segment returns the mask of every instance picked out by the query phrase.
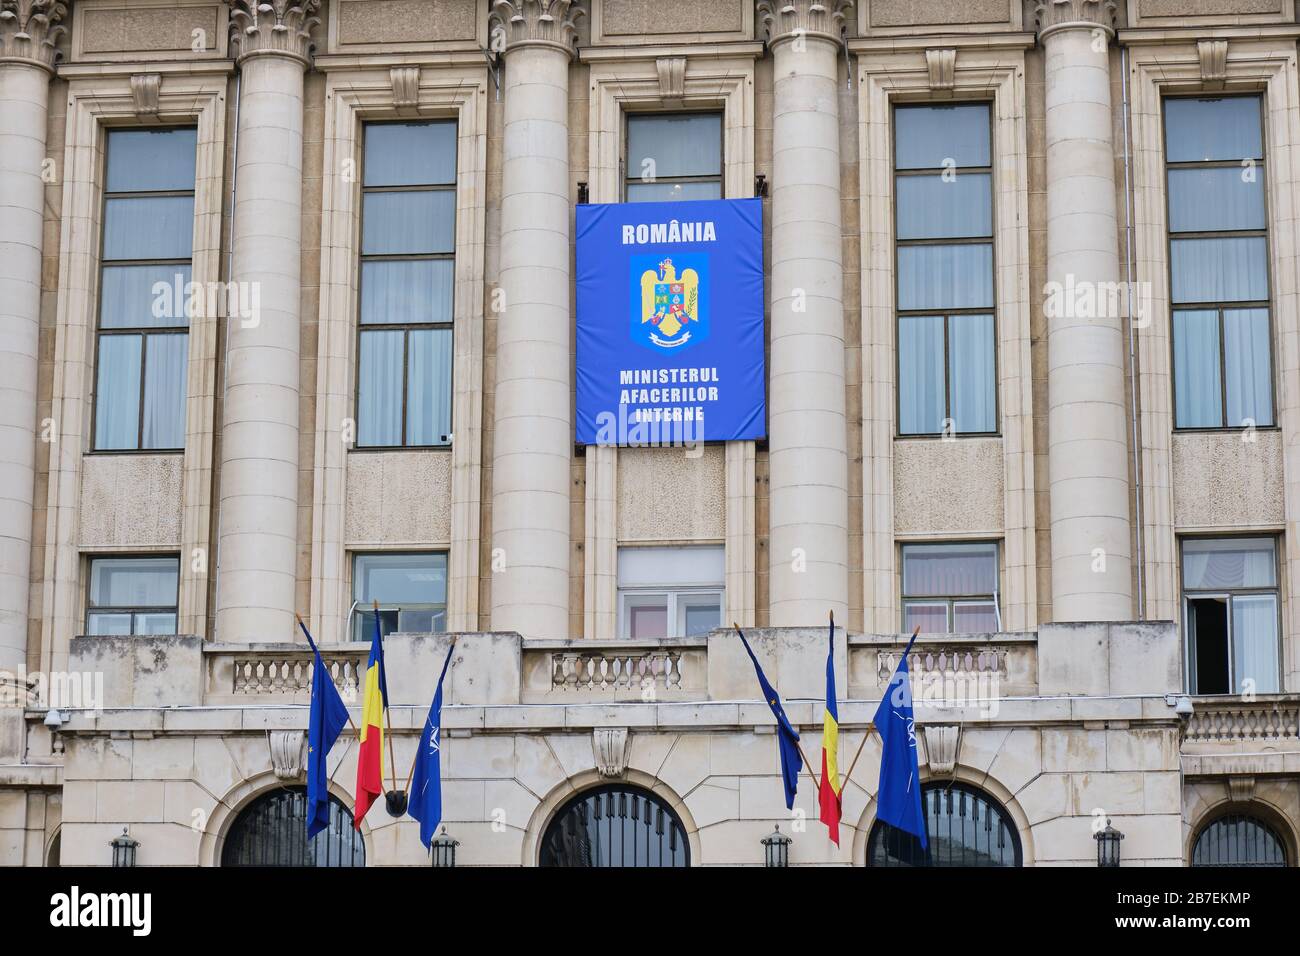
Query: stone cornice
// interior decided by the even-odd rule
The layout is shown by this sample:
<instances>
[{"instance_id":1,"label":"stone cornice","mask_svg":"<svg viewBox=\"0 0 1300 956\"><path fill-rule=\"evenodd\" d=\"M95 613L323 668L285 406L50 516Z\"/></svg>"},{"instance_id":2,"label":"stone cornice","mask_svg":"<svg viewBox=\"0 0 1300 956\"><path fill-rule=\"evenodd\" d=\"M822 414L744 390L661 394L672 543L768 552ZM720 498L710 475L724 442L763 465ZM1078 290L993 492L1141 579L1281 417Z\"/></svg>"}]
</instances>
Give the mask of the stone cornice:
<instances>
[{"instance_id":1,"label":"stone cornice","mask_svg":"<svg viewBox=\"0 0 1300 956\"><path fill-rule=\"evenodd\" d=\"M562 50L571 56L575 54L577 45L577 19L586 15L585 0L492 0L489 19L490 45L493 50L504 53L524 45L550 46Z\"/></svg>"},{"instance_id":2,"label":"stone cornice","mask_svg":"<svg viewBox=\"0 0 1300 956\"><path fill-rule=\"evenodd\" d=\"M320 0L228 0L230 7L230 37L231 55L238 61L257 55L273 55L291 57L308 66L313 46L312 29L319 24Z\"/></svg>"},{"instance_id":3,"label":"stone cornice","mask_svg":"<svg viewBox=\"0 0 1300 956\"><path fill-rule=\"evenodd\" d=\"M1109 36L1114 34L1116 23L1116 3L1112 0L1035 0L1033 7L1034 20L1040 39L1050 32L1062 28L1072 28L1103 29Z\"/></svg>"},{"instance_id":4,"label":"stone cornice","mask_svg":"<svg viewBox=\"0 0 1300 956\"><path fill-rule=\"evenodd\" d=\"M781 41L810 36L830 39L838 44L843 38L847 11L854 7L854 0L760 0L756 8L760 23L767 36L769 44L774 45Z\"/></svg>"},{"instance_id":5,"label":"stone cornice","mask_svg":"<svg viewBox=\"0 0 1300 956\"><path fill-rule=\"evenodd\" d=\"M66 4L60 0L0 0L0 63L7 61L21 61L35 64L52 71L59 54L56 45L59 36L67 31L61 23L67 12Z\"/></svg>"}]
</instances>

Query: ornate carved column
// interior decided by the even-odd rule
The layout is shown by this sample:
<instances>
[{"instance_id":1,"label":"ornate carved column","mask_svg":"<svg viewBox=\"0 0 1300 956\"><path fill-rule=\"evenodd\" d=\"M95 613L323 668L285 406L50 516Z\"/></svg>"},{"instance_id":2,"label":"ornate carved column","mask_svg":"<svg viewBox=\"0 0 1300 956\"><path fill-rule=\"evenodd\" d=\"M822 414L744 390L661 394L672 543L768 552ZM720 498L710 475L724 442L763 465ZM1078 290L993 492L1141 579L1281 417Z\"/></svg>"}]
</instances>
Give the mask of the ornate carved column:
<instances>
[{"instance_id":1,"label":"ornate carved column","mask_svg":"<svg viewBox=\"0 0 1300 956\"><path fill-rule=\"evenodd\" d=\"M300 288L303 92L303 73L309 62L320 0L231 0L231 45L242 75L233 223L234 248L231 280L256 291L261 313L251 319L229 321L221 455L216 632L221 641L289 640L292 633L297 564Z\"/></svg>"},{"instance_id":2,"label":"ornate carved column","mask_svg":"<svg viewBox=\"0 0 1300 956\"><path fill-rule=\"evenodd\" d=\"M1132 619L1128 450L1122 318L1105 307L1115 297L1098 294L1094 310L1048 308L1049 478L1051 522L1053 620L1058 622ZM1112 0L1046 0L1035 5L1039 33L1045 52L1048 288L1108 288L1120 278L1118 246L1109 57L1115 10Z\"/></svg>"},{"instance_id":3,"label":"ornate carved column","mask_svg":"<svg viewBox=\"0 0 1300 956\"><path fill-rule=\"evenodd\" d=\"M0 0L0 669L21 670L26 663L36 436L38 349L45 160L49 82L57 58L56 43L64 28L65 4L54 0Z\"/></svg>"},{"instance_id":4,"label":"ornate carved column","mask_svg":"<svg viewBox=\"0 0 1300 956\"><path fill-rule=\"evenodd\" d=\"M572 637L569 618L570 472L573 443L570 403L572 321L570 303L571 208L568 153L568 72L576 41L575 20L586 12L581 3L568 0L494 0L490 19L495 45L504 41L504 151L502 176L500 282L506 301L497 326L493 475L493 526L492 629L517 631L534 638Z\"/></svg>"},{"instance_id":5,"label":"ornate carved column","mask_svg":"<svg viewBox=\"0 0 1300 956\"><path fill-rule=\"evenodd\" d=\"M838 88L838 57L844 14L853 5L847 0L761 0L757 10L767 30L774 57L770 392L769 397L770 543L770 619L773 626L815 625L825 621L828 609L845 621L847 610L847 542L848 512Z\"/></svg>"}]
</instances>

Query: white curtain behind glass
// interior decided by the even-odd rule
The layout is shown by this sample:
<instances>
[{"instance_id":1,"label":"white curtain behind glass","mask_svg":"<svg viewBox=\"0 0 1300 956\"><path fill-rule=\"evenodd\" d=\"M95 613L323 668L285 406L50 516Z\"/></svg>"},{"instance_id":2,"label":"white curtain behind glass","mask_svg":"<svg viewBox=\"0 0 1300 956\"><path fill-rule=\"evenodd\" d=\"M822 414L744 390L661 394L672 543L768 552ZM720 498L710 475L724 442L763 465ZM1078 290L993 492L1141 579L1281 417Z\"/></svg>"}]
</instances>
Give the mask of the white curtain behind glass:
<instances>
[{"instance_id":1,"label":"white curtain behind glass","mask_svg":"<svg viewBox=\"0 0 1300 956\"><path fill-rule=\"evenodd\" d=\"M1181 310L1174 312L1174 370L1176 425L1180 427L1217 427L1222 424L1221 387L1219 376L1219 337L1217 312L1213 310Z\"/></svg>"},{"instance_id":2,"label":"white curtain behind glass","mask_svg":"<svg viewBox=\"0 0 1300 956\"><path fill-rule=\"evenodd\" d=\"M899 402L900 432L904 434L930 433L942 431L945 415L943 316L899 316L899 333Z\"/></svg>"},{"instance_id":3,"label":"white curtain behind glass","mask_svg":"<svg viewBox=\"0 0 1300 956\"><path fill-rule=\"evenodd\" d=\"M994 359L995 342L993 315L954 315L949 317L949 352L951 368L951 393L952 415L957 433L992 432L996 430L995 411Z\"/></svg>"},{"instance_id":4,"label":"white curtain behind glass","mask_svg":"<svg viewBox=\"0 0 1300 956\"><path fill-rule=\"evenodd\" d=\"M370 446L392 446L401 444L402 431L403 331L367 331L362 333L360 341L358 423L358 444Z\"/></svg>"},{"instance_id":5,"label":"white curtain behind glass","mask_svg":"<svg viewBox=\"0 0 1300 956\"><path fill-rule=\"evenodd\" d=\"M185 443L185 426L188 336L184 333L147 336L142 448L159 449L182 448Z\"/></svg>"},{"instance_id":6,"label":"white curtain behind glass","mask_svg":"<svg viewBox=\"0 0 1300 956\"><path fill-rule=\"evenodd\" d=\"M95 413L95 448L103 450L132 449L136 447L139 422L141 355L141 335L106 335L99 338L97 389Z\"/></svg>"},{"instance_id":7,"label":"white curtain behind glass","mask_svg":"<svg viewBox=\"0 0 1300 956\"><path fill-rule=\"evenodd\" d=\"M1256 425L1271 425L1273 421L1268 310L1263 309L1224 310L1223 323L1227 417L1226 426L1241 427L1248 419Z\"/></svg>"},{"instance_id":8,"label":"white curtain behind glass","mask_svg":"<svg viewBox=\"0 0 1300 956\"><path fill-rule=\"evenodd\" d=\"M1243 682L1252 680L1255 693L1274 693L1280 690L1278 663L1279 644L1277 630L1278 611L1276 595L1233 595L1232 602L1233 647L1235 666L1233 693L1244 692Z\"/></svg>"},{"instance_id":9,"label":"white curtain behind glass","mask_svg":"<svg viewBox=\"0 0 1300 956\"><path fill-rule=\"evenodd\" d=\"M409 332L409 346L408 389L406 443L410 445L429 445L440 444L448 440L451 432L451 406L452 332L448 329L413 331Z\"/></svg>"}]
</instances>

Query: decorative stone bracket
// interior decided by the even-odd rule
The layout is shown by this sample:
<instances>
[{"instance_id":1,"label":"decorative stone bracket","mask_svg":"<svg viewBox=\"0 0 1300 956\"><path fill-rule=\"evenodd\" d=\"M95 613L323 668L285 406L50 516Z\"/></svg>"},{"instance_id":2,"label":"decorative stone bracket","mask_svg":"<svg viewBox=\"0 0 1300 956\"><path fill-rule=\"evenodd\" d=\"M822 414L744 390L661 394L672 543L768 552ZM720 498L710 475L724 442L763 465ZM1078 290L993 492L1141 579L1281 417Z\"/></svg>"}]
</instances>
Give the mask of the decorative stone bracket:
<instances>
[{"instance_id":1,"label":"decorative stone bracket","mask_svg":"<svg viewBox=\"0 0 1300 956\"><path fill-rule=\"evenodd\" d=\"M273 771L277 779L284 781L294 781L300 778L304 771L303 753L306 734L300 730L269 731L268 741Z\"/></svg>"},{"instance_id":2,"label":"decorative stone bracket","mask_svg":"<svg viewBox=\"0 0 1300 956\"><path fill-rule=\"evenodd\" d=\"M923 727L926 744L927 761L932 775L952 775L959 760L960 725L927 725Z\"/></svg>"},{"instance_id":3,"label":"decorative stone bracket","mask_svg":"<svg viewBox=\"0 0 1300 956\"><path fill-rule=\"evenodd\" d=\"M593 730L593 747L597 771L605 778L618 778L624 776L627 771L629 731L625 726L616 728L598 728Z\"/></svg>"}]
</instances>

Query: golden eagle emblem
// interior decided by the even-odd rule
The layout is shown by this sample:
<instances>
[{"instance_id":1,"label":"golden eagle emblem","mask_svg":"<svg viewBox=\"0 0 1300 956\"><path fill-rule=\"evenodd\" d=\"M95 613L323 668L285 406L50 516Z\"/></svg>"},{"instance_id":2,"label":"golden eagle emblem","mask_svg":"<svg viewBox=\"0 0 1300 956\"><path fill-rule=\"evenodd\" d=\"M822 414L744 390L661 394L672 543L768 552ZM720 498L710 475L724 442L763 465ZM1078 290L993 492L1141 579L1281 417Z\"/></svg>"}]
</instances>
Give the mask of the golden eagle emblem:
<instances>
[{"instance_id":1,"label":"golden eagle emblem","mask_svg":"<svg viewBox=\"0 0 1300 956\"><path fill-rule=\"evenodd\" d=\"M690 337L690 332L679 335L690 323L698 321L699 277L696 270L687 268L679 278L671 259L666 258L657 264L657 270L646 269L641 278L642 302L642 324L650 323L658 330L650 333L651 341L662 347L672 347L685 343Z\"/></svg>"}]
</instances>

